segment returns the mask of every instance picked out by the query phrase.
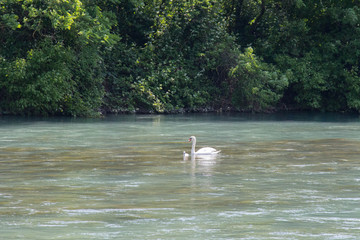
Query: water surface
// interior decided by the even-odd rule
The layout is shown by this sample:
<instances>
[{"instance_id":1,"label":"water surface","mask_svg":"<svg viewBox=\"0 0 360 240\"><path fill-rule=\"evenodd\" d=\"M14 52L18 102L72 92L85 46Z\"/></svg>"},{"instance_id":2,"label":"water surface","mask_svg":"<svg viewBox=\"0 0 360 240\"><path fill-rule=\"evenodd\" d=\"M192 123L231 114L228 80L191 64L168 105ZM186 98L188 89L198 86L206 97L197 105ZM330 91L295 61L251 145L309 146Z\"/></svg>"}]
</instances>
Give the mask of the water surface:
<instances>
[{"instance_id":1,"label":"water surface","mask_svg":"<svg viewBox=\"0 0 360 240\"><path fill-rule=\"evenodd\" d=\"M136 115L114 116L103 119L50 119L0 118L0 239L265 239L360 239L360 134L359 116L329 114L219 115L209 114L193 115ZM183 160L182 151L190 152L190 144L186 142L190 135L197 136L198 146L210 146L222 150L221 155L214 159Z\"/></svg>"}]
</instances>

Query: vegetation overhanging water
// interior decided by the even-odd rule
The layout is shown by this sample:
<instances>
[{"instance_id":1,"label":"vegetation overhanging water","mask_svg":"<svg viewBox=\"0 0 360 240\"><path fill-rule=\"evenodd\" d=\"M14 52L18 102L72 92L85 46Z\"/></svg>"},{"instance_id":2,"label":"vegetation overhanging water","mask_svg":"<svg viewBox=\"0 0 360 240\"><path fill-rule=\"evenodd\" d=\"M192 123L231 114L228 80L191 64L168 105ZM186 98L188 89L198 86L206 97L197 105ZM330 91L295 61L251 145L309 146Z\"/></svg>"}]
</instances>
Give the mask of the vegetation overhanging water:
<instances>
[{"instance_id":1,"label":"vegetation overhanging water","mask_svg":"<svg viewBox=\"0 0 360 240\"><path fill-rule=\"evenodd\" d=\"M240 0L236 1L222 0L178 0L164 1L142 0L80 0L58 1L38 0L34 1L7 0L0 3L0 114L55 116L93 116L105 112L117 113L125 111L170 112L202 108L265 111L277 108L286 109L290 108L327 111L360 111L360 71L359 67L360 49L360 9L358 0Z\"/></svg>"}]
</instances>

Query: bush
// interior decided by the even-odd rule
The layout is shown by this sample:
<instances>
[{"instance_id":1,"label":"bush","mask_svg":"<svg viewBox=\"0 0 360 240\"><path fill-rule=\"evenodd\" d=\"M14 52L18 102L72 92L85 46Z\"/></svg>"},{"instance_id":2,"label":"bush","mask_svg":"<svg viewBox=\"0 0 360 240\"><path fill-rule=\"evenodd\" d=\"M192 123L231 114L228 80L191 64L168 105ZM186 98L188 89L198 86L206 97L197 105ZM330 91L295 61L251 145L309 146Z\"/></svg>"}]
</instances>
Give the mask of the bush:
<instances>
[{"instance_id":1,"label":"bush","mask_svg":"<svg viewBox=\"0 0 360 240\"><path fill-rule=\"evenodd\" d=\"M71 55L69 51L65 49L59 44L55 46L44 43L41 50L30 50L25 58L17 58L12 61L3 60L2 69L1 84L2 94L0 104L3 111L13 114L40 115L52 115L64 111L62 104L71 94L74 84L71 79L72 77L71 69L65 63L71 60Z\"/></svg>"},{"instance_id":2,"label":"bush","mask_svg":"<svg viewBox=\"0 0 360 240\"><path fill-rule=\"evenodd\" d=\"M257 111L263 111L276 105L283 95L283 91L288 85L288 80L286 75L277 70L271 65L263 63L255 56L251 47L250 47L245 50L245 52L240 54L236 60L236 65L231 69L229 74L230 78L226 87L228 90L234 107L238 109Z\"/></svg>"}]
</instances>

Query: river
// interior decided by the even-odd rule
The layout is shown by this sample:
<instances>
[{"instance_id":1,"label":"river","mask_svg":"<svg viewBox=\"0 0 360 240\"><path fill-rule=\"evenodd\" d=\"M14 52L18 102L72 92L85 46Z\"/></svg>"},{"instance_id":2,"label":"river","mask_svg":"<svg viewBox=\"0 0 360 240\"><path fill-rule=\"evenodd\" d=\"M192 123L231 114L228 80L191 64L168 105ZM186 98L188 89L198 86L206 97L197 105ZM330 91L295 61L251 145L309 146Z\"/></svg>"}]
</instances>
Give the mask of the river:
<instances>
[{"instance_id":1,"label":"river","mask_svg":"<svg viewBox=\"0 0 360 240\"><path fill-rule=\"evenodd\" d=\"M102 119L38 118L24 118L0 117L0 239L212 239L254 239L258 240L321 239L360 239L360 120L358 115L289 113L285 114L195 114L173 115L131 115L109 116ZM183 159L183 151L190 152L191 145L187 141L191 135L197 136L197 147L210 146L222 151L216 158L204 159Z\"/></svg>"}]
</instances>

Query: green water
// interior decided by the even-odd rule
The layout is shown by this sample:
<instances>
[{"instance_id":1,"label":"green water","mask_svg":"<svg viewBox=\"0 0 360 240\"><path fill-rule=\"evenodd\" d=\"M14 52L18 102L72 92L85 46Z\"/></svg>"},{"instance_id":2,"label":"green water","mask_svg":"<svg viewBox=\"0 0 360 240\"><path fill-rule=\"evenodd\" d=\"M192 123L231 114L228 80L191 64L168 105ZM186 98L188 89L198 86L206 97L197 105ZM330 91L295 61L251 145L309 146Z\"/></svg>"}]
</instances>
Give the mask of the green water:
<instances>
[{"instance_id":1,"label":"green water","mask_svg":"<svg viewBox=\"0 0 360 240\"><path fill-rule=\"evenodd\" d=\"M42 119L0 118L0 239L239 239L360 239L360 121L358 116L313 114L237 115L132 115L108 117L104 119ZM190 135L196 135L199 147L210 146L222 150L218 158L203 160L183 160L183 151L190 152L190 144L186 142Z\"/></svg>"}]
</instances>

